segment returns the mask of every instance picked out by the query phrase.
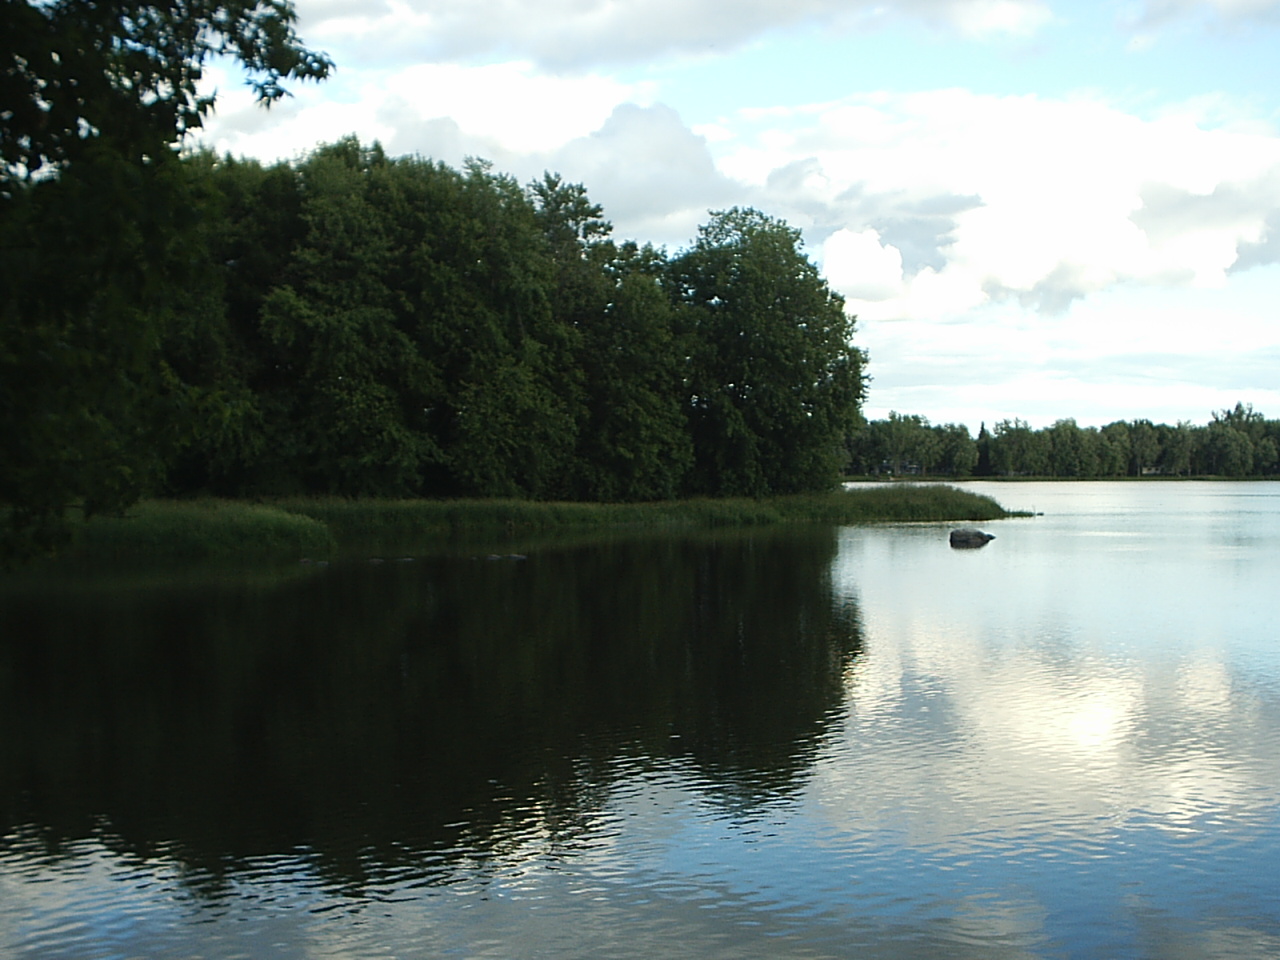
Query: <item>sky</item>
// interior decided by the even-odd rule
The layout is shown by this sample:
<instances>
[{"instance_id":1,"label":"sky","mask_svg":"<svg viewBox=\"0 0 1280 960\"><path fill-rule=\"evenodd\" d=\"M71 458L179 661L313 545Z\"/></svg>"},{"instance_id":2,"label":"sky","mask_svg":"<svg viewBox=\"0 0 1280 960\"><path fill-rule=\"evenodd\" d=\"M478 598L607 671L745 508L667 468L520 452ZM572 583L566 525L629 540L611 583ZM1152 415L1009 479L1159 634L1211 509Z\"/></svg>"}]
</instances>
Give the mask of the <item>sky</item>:
<instances>
[{"instance_id":1,"label":"sky","mask_svg":"<svg viewBox=\"0 0 1280 960\"><path fill-rule=\"evenodd\" d=\"M1084 427L1124 420L1206 423L1214 412L1242 402L1280 419L1280 0L517 0L296 0L303 43L329 54L338 68L324 84L293 84L292 97L268 110L257 107L239 75L217 67L206 78L220 99L201 136L215 150L267 161L300 159L316 146L352 134L397 156L415 154L458 166L476 156L525 183L550 170L584 186L614 225L615 239L651 242L673 253L691 245L710 211L749 205L800 228L808 254L857 318L854 343L869 353L867 417L880 420L891 411L977 428L1017 417L1039 428L1070 417Z\"/></svg>"}]
</instances>

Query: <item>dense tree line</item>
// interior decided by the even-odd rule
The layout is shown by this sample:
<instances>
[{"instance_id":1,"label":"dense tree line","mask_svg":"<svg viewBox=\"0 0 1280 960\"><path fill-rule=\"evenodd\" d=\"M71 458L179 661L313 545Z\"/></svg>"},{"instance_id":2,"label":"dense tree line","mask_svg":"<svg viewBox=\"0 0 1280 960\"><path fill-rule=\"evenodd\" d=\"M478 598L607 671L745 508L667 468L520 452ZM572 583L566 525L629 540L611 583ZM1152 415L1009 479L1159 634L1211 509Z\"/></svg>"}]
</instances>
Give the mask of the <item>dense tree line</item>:
<instances>
[{"instance_id":1,"label":"dense tree line","mask_svg":"<svg viewBox=\"0 0 1280 960\"><path fill-rule=\"evenodd\" d=\"M359 496L516 496L602 500L656 499L684 494L756 495L829 486L839 473L842 437L854 421L862 393L861 355L848 344L852 328L841 303L802 253L798 231L754 210L715 213L691 248L676 255L610 239L610 226L582 187L550 174L526 187L476 161L460 171L422 158L393 158L350 139L320 149L301 163L264 168L254 162L197 158L199 176L222 204L201 226L209 271L199 299L167 328L161 349L171 381L195 419L163 481L168 492L208 491L236 496L306 492Z\"/></svg>"},{"instance_id":2,"label":"dense tree line","mask_svg":"<svg viewBox=\"0 0 1280 960\"><path fill-rule=\"evenodd\" d=\"M862 355L850 346L851 320L801 249L798 231L757 211L736 209L714 214L692 247L676 255L610 239L610 226L582 187L550 174L526 187L476 161L460 171L419 157L393 158L349 139L319 149L302 162L265 168L254 162L195 157L193 176L214 198L200 228L203 283L165 329L161 347L170 395L190 418L162 480L168 493L203 491L239 496L306 492L358 496L514 496L600 500L656 499L680 495L763 495L830 486L842 465L842 438L854 422L862 394Z\"/></svg>"},{"instance_id":3,"label":"dense tree line","mask_svg":"<svg viewBox=\"0 0 1280 960\"><path fill-rule=\"evenodd\" d=\"M759 495L821 488L835 482L864 391L863 354L850 344L853 322L802 250L798 230L752 209L716 212L690 247L675 254L610 239L610 226L583 187L550 175L524 186L476 161L459 171L421 158L393 159L352 139L323 147L301 162L270 166L178 150L213 105L198 85L211 57L238 60L263 104L283 97L287 80L323 80L333 64L300 43L290 0L120 0L3 0L0 4L0 509L0 558L52 548L65 536L67 511L117 512L145 494L467 496L638 500L687 495Z\"/></svg>"},{"instance_id":4,"label":"dense tree line","mask_svg":"<svg viewBox=\"0 0 1280 960\"><path fill-rule=\"evenodd\" d=\"M863 354L849 343L854 323L803 251L799 231L751 208L715 212L690 248L674 253L611 239L611 227L583 187L550 174L525 186L475 160L460 170L419 157L393 158L352 138L319 148L302 161L272 165L199 154L164 163L165 188L158 197L136 184L99 191L81 181L102 169L88 163L18 190L0 226L4 249L33 251L5 274L15 293L6 315L7 421L25 430L25 449L4 464L0 495L22 511L22 492L61 470L66 476L39 505L55 528L63 506L109 493L96 508L116 507L144 494L522 497L622 501L693 495L765 495L829 487L838 479L864 390ZM76 219L75 229L114 231L116 243L87 245L92 258L79 263L75 243L55 262L41 261L42 231L61 219ZM123 313L99 325L97 304ZM146 249L149 230L164 246ZM42 311L55 300L57 323Z\"/></svg>"},{"instance_id":5,"label":"dense tree line","mask_svg":"<svg viewBox=\"0 0 1280 960\"><path fill-rule=\"evenodd\" d=\"M1206 426L1180 422L1175 425L1155 424L1148 420L1118 421L1099 428L1079 426L1073 419L1064 419L1037 431L1020 419L1002 420L989 433L983 424L975 439L964 425L931 426L926 418L892 412L886 420L871 421L848 438L849 471L860 474L976 476L1024 476L1075 478L1219 476L1237 478L1280 474L1280 420L1268 420L1248 404L1238 403L1234 408L1215 412Z\"/></svg>"}]
</instances>

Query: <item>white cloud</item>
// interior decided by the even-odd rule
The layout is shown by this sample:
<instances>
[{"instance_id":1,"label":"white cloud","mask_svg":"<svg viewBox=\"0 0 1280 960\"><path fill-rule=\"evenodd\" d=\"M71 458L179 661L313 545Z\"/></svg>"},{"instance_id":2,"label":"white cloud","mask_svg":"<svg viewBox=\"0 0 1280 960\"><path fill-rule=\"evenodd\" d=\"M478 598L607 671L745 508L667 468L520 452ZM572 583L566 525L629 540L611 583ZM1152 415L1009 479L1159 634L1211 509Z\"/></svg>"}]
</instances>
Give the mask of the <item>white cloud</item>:
<instances>
[{"instance_id":1,"label":"white cloud","mask_svg":"<svg viewBox=\"0 0 1280 960\"><path fill-rule=\"evenodd\" d=\"M859 343L870 351L874 381L866 415L881 419L891 410L926 413L934 422L962 422L976 431L979 423L1017 416L1040 428L1064 417L1075 417L1082 426L1146 417L1161 422L1206 422L1210 412L1246 400L1270 415L1280 408L1280 391L1273 372L1280 367L1280 336L1271 302L1280 267L1274 266L1231 276L1224 288L1152 288L1128 283L1077 301L1060 317L1037 317L1011 302L984 305L944 323L925 319L882 322L869 310L860 310Z\"/></svg>"},{"instance_id":2,"label":"white cloud","mask_svg":"<svg viewBox=\"0 0 1280 960\"><path fill-rule=\"evenodd\" d=\"M1023 36L1035 33L1049 23L1051 15L1047 4L1021 2L1017 0L980 0L976 2L951 4L950 21L966 35L976 37L1004 34L1015 36Z\"/></svg>"},{"instance_id":3,"label":"white cloud","mask_svg":"<svg viewBox=\"0 0 1280 960\"><path fill-rule=\"evenodd\" d=\"M1078 298L1127 282L1221 285L1243 249L1259 263L1274 247L1271 227L1280 221L1280 139L1273 134L1205 128L1186 112L1147 121L1102 101L983 96L959 89L912 94L859 95L836 102L737 117L737 138L716 144L722 170L757 187L763 204L802 212L808 224L857 237L872 229L881 238L913 221L917 238L933 235L934 249L914 251L895 312L881 303L879 316L947 316L990 300L1011 299L1034 311L1060 313ZM878 291L884 263L868 246L865 274ZM854 294L856 265L846 256L838 262L842 280ZM946 200L946 211L920 223L929 201ZM855 296L878 302L880 294Z\"/></svg>"},{"instance_id":4,"label":"white cloud","mask_svg":"<svg viewBox=\"0 0 1280 960\"><path fill-rule=\"evenodd\" d=\"M423 65L406 68L379 85L384 101L419 118L449 117L470 133L497 142L512 152L531 153L553 149L573 138L583 136L600 127L620 102L647 102L651 93L642 86L628 85L597 75L567 78L539 74L531 64L520 62L469 68L451 65Z\"/></svg>"},{"instance_id":5,"label":"white cloud","mask_svg":"<svg viewBox=\"0 0 1280 960\"><path fill-rule=\"evenodd\" d=\"M868 301L887 300L899 295L902 290L902 253L891 245L883 245L878 232L870 228L857 232L842 228L828 238L823 248L822 261L824 275L832 287L851 300Z\"/></svg>"},{"instance_id":6,"label":"white cloud","mask_svg":"<svg viewBox=\"0 0 1280 960\"><path fill-rule=\"evenodd\" d=\"M733 205L741 200L741 188L717 169L705 138L692 132L673 109L659 105L646 108L622 103L599 129L564 144L560 149L540 159L542 166L560 171L570 180L582 182L615 224L619 238L643 240L676 247L690 243L709 209Z\"/></svg>"},{"instance_id":7,"label":"white cloud","mask_svg":"<svg viewBox=\"0 0 1280 960\"><path fill-rule=\"evenodd\" d=\"M496 160L516 162L520 156L551 152L569 141L600 129L620 103L647 103L652 93L646 85L628 84L595 74L563 78L541 74L525 61L470 67L448 64L411 66L392 72L351 72L323 88L299 87L292 98L268 112L254 105L251 96L232 87L224 74L211 74L211 84L222 88L216 113L204 139L222 150L270 159L293 157L320 142L328 142L354 132L366 143L378 138L393 155L416 152L433 153L443 144ZM457 163L463 154L439 156Z\"/></svg>"},{"instance_id":8,"label":"white cloud","mask_svg":"<svg viewBox=\"0 0 1280 960\"><path fill-rule=\"evenodd\" d=\"M1006 35L1025 36L1042 28L1051 18L1045 0L754 0L392 0L363 7L344 0L299 0L300 31L308 43L320 49L341 45L349 62L357 65L528 59L549 70L579 70L605 64L648 62L672 57L718 55L735 50L766 34L800 26L818 26L826 30L866 29L871 24L906 19L975 38Z\"/></svg>"},{"instance_id":9,"label":"white cloud","mask_svg":"<svg viewBox=\"0 0 1280 960\"><path fill-rule=\"evenodd\" d=\"M1142 114L1102 95L991 95L966 89L866 90L807 103L747 102L737 107L689 108L658 81L630 82L607 72L604 64L707 52L719 54L792 25L868 25L903 16L963 36L1033 33L1052 15L1047 4L910 0L889 4L808 0L798 4L709 0L641 6L636 0L560 0L532 4L303 0L301 30L307 42L336 54L340 70L322 86L298 85L295 98L264 112L223 76L224 95L204 139L219 149L271 159L290 158L351 132L396 154L419 153L457 166L467 155L482 156L523 181L551 169L584 184L623 237L682 247L711 209L750 204L803 229L810 250L859 319L859 344L872 352L872 406L976 423L993 409L1026 418L1101 417L1205 418L1206 412L1248 398L1261 410L1280 409L1266 389L1244 394L1241 386L1258 380L1256 358L1280 356L1280 335L1264 305L1275 303L1273 265L1280 264L1280 139L1264 109L1253 113L1223 92L1170 104L1141 100ZM1280 4L1164 4L1166 17L1262 15ZM1216 316L1212 349L1204 345L1207 314ZM1159 359L1150 347L1159 338L1167 349ZM1272 276L1261 288L1247 277ZM1109 401L1098 389L1109 376Z\"/></svg>"}]
</instances>

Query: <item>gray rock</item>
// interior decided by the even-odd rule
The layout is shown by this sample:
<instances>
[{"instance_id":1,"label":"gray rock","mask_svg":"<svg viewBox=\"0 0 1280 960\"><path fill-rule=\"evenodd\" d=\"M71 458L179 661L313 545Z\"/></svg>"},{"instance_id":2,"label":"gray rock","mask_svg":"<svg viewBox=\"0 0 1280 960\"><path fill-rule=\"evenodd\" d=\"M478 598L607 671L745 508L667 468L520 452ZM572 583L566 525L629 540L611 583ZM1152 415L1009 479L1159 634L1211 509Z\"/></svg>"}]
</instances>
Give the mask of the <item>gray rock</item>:
<instances>
[{"instance_id":1,"label":"gray rock","mask_svg":"<svg viewBox=\"0 0 1280 960\"><path fill-rule=\"evenodd\" d=\"M994 535L975 529L957 529L950 532L950 545L954 548L975 548L985 546L990 540L995 539Z\"/></svg>"}]
</instances>

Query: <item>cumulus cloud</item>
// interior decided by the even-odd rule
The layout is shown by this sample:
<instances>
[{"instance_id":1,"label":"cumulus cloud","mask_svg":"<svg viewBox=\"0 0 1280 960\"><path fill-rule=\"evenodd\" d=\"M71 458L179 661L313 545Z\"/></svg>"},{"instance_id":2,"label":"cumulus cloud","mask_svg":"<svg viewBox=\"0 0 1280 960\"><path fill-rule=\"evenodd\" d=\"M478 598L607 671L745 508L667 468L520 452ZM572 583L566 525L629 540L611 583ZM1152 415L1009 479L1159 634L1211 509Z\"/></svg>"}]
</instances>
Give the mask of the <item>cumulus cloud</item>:
<instances>
[{"instance_id":1,"label":"cumulus cloud","mask_svg":"<svg viewBox=\"0 0 1280 960\"><path fill-rule=\"evenodd\" d=\"M649 102L650 88L597 75L553 76L539 73L527 62L470 67L452 64L413 66L385 74L359 73L348 75L337 89L303 88L280 109L261 110L249 94L236 91L223 95L199 140L219 152L252 156L268 161L297 158L317 146L354 133L366 144L378 140L391 155L423 155L458 167L469 155L491 160L499 170L526 182L549 169L586 185L593 200L602 204L619 237L678 247L690 243L710 209L751 202L750 193L718 169L705 136L690 129L673 108ZM226 76L211 73L211 82L226 88Z\"/></svg>"},{"instance_id":2,"label":"cumulus cloud","mask_svg":"<svg viewBox=\"0 0 1280 960\"><path fill-rule=\"evenodd\" d=\"M945 318L990 302L1009 302L1034 313L1061 314L1080 299L1125 283L1221 286L1232 273L1280 258L1280 138L1272 133L1211 126L1189 109L1146 120L1101 100L988 96L961 90L858 94L835 101L764 110L744 109L696 132L648 87L593 74L565 77L544 75L528 62L481 65L418 65L387 73L353 73L323 99L313 87L268 114L241 93L224 98L205 138L219 149L269 158L290 156L349 133L381 140L392 154L419 153L457 164L467 155L484 156L523 179L552 168L587 187L626 238L685 244L710 208L752 204L801 227L853 309L868 319Z\"/></svg>"},{"instance_id":3,"label":"cumulus cloud","mask_svg":"<svg viewBox=\"0 0 1280 960\"><path fill-rule=\"evenodd\" d=\"M877 231L872 229L855 232L843 227L826 240L823 250L822 261L825 275L830 284L848 297L860 300L885 300L901 294L903 281L903 260L901 252L891 244L884 245Z\"/></svg>"},{"instance_id":4,"label":"cumulus cloud","mask_svg":"<svg viewBox=\"0 0 1280 960\"><path fill-rule=\"evenodd\" d=\"M881 419L890 410L925 412L936 422L962 422L974 428L1016 415L1040 428L1068 415L1085 425L1099 426L1120 419L1148 417L1159 422L1204 421L1211 410L1227 408L1243 397L1265 412L1280 408L1280 393L1274 373L1280 358L1270 294L1280 276L1280 265L1233 276L1225 288L1155 288L1126 283L1075 302L1060 316L1037 315L1010 301L989 303L943 322L926 318L878 322L863 308L858 342L871 352L874 381L867 416Z\"/></svg>"},{"instance_id":5,"label":"cumulus cloud","mask_svg":"<svg viewBox=\"0 0 1280 960\"><path fill-rule=\"evenodd\" d=\"M392 154L423 153L456 163L465 155L482 155L497 162L518 164L522 157L553 152L565 143L600 129L620 103L643 104L651 97L647 87L595 74L564 77L542 74L526 61L468 67L451 64L422 64L391 71L349 72L322 88L302 87L281 108L259 109L248 94L229 86L225 76L214 74L210 81L224 90L204 138L221 149L271 159L291 156L355 131L366 142L378 139ZM294 149L280 148L290 142Z\"/></svg>"},{"instance_id":6,"label":"cumulus cloud","mask_svg":"<svg viewBox=\"0 0 1280 960\"><path fill-rule=\"evenodd\" d=\"M598 130L571 141L543 159L543 166L562 172L569 179L585 183L594 201L601 203L621 238L636 238L662 245L682 246L693 240L698 225L706 220L709 209L733 205L741 199L741 188L717 169L705 138L691 131L673 109L660 105L644 108L631 104L620 104Z\"/></svg>"},{"instance_id":7,"label":"cumulus cloud","mask_svg":"<svg viewBox=\"0 0 1280 960\"><path fill-rule=\"evenodd\" d=\"M622 237L679 248L689 243L711 209L751 205L802 228L809 252L860 319L859 345L871 350L875 403L950 419L952 386L964 384L969 412L992 405L1034 420L1033 393L1052 417L1083 414L1079 400L1094 396L1092 369L1113 377L1108 422L1132 394L1132 414L1171 421L1235 403L1243 382L1229 352L1198 354L1157 383L1143 369L1155 330L1170 343L1203 341L1205 313L1232 318L1215 326L1215 341L1269 357L1277 348L1272 319L1229 299L1232 291L1249 290L1254 303L1274 303L1274 292L1248 280L1280 266L1280 138L1266 116L1244 113L1227 92L1171 103L1108 100L1100 93L995 95L962 88L834 91L810 103L735 104L730 89L699 99L660 71L614 75L609 66L731 51L795 27L837 30L905 20L933 25L936 36L1026 35L1053 16L1048 3L993 0L902 0L898 3L689 0L677 8L667 0L553 0L517 6L507 0L383 0L301 0L301 30L308 43L335 54L340 70L322 86L298 85L295 97L264 112L234 82L210 72L224 93L202 139L218 149L270 159L293 157L350 133L380 142L394 155L417 153L458 166L466 156L481 156L524 182L550 169L585 185ZM1263 17L1280 7L1280 2L1153 2L1138 11L1150 20ZM1170 321L1196 291L1218 296ZM1249 394L1259 409L1274 394Z\"/></svg>"},{"instance_id":8,"label":"cumulus cloud","mask_svg":"<svg viewBox=\"0 0 1280 960\"><path fill-rule=\"evenodd\" d=\"M648 62L669 57L715 55L737 49L766 34L799 26L818 26L826 30L843 30L902 19L923 23L973 38L1001 35L1024 36L1041 29L1051 18L1046 0L899 0L887 3L874 0L532 0L394 0L366 5L343 0L302 0L298 4L301 31L308 42L321 48L341 45L349 62L359 65L526 58L552 71L581 70L605 64Z\"/></svg>"},{"instance_id":9,"label":"cumulus cloud","mask_svg":"<svg viewBox=\"0 0 1280 960\"><path fill-rule=\"evenodd\" d=\"M1012 300L1027 310L1059 315L1080 298L1123 283L1221 285L1238 262L1263 263L1277 251L1275 224L1280 218L1280 139L1269 133L1210 128L1184 112L1147 121L1100 100L985 96L958 89L910 94L862 94L835 102L760 113L746 112L726 126L738 135L717 145L721 168L744 183L755 184L765 205L799 212L806 228L863 237L869 229L902 256L905 285L897 302L871 308L881 318L920 316L923 309L956 312L986 301ZM862 297L847 250L839 268L850 298L880 302L880 295ZM880 256L867 246L866 276L878 279L884 269Z\"/></svg>"}]
</instances>

